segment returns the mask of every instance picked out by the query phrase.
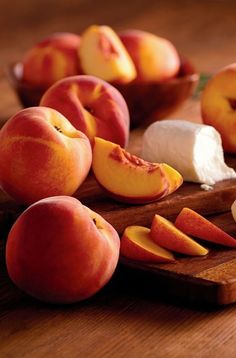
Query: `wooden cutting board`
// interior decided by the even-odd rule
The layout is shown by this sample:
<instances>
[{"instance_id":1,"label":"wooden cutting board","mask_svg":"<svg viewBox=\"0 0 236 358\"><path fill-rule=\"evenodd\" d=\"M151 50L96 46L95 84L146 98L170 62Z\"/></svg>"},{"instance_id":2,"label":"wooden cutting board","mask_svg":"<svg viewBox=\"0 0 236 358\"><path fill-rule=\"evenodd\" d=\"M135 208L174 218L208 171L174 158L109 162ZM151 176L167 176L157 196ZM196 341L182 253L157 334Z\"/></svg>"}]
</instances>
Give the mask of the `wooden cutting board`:
<instances>
[{"instance_id":1,"label":"wooden cutting board","mask_svg":"<svg viewBox=\"0 0 236 358\"><path fill-rule=\"evenodd\" d=\"M121 258L121 263L125 266L122 270L124 284L137 289L138 285L141 291L145 291L152 295L159 294L169 297L176 297L186 301L191 301L203 304L223 305L236 302L236 249L229 249L221 247L218 245L207 244L202 242L202 244L210 249L209 254L204 257L184 257L179 255L175 263L161 264L156 265L150 264L142 264ZM230 212L221 214L209 219L215 224L219 226L234 237L236 237L236 225Z\"/></svg>"},{"instance_id":2,"label":"wooden cutting board","mask_svg":"<svg viewBox=\"0 0 236 358\"><path fill-rule=\"evenodd\" d=\"M185 183L174 193L158 201L144 205L129 205L116 202L106 196L95 180L91 173L86 181L75 195L86 205L99 213L115 227L120 235L127 225L137 225L150 226L153 216L157 213L173 220L184 206L189 207L206 216L212 216L214 222L232 235L236 236L236 226L229 211L232 204L236 197L236 179L223 181L216 184L212 190L208 191L203 190L199 184ZM179 258L176 263L157 265L145 265L128 261L122 261L129 273L124 275L124 280L131 276L132 283L137 279L140 284L140 271L144 277L143 282L149 283L149 287L156 287L166 293L187 299L219 304L227 304L236 301L236 250L219 249L218 247L212 247L209 256L202 258ZM0 191L0 224L2 237L8 232L15 219L25 208L17 204L4 193ZM138 154L138 147L136 143L137 135L135 135L129 149L133 154ZM236 169L236 156L228 156L226 162Z\"/></svg>"}]
</instances>

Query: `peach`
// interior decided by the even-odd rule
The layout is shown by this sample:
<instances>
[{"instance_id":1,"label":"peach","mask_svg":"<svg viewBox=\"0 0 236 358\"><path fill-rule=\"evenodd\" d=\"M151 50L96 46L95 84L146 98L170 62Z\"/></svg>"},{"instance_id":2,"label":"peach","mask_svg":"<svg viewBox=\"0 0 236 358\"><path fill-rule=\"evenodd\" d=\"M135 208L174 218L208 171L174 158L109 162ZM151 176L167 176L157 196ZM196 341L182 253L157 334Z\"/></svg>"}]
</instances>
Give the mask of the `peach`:
<instances>
[{"instance_id":1,"label":"peach","mask_svg":"<svg viewBox=\"0 0 236 358\"><path fill-rule=\"evenodd\" d=\"M148 32L137 30L127 30L119 33L120 38L126 48L134 63L137 71L137 76L135 81L147 83L156 82L160 82L168 80L176 76L180 68L180 58L175 48L171 42L166 39L160 37Z\"/></svg>"},{"instance_id":2,"label":"peach","mask_svg":"<svg viewBox=\"0 0 236 358\"><path fill-rule=\"evenodd\" d=\"M6 262L9 275L13 282L23 291L41 300L54 303L71 303L85 299L93 295L109 281L116 267L118 261L120 241L117 233L114 228L99 215L81 204L77 199L66 196L59 196L43 199L30 206L17 220L9 233L6 249Z\"/></svg>"},{"instance_id":3,"label":"peach","mask_svg":"<svg viewBox=\"0 0 236 358\"><path fill-rule=\"evenodd\" d=\"M211 125L216 128L221 135L224 150L228 152L236 153L236 63L234 63L221 70L209 80L202 94L201 101L202 118L204 123Z\"/></svg>"},{"instance_id":4,"label":"peach","mask_svg":"<svg viewBox=\"0 0 236 358\"><path fill-rule=\"evenodd\" d=\"M86 177L90 168L92 159L92 155L90 143L87 137L81 132L75 129L65 117L55 110L44 107L32 107L20 111L10 119L6 123L0 131L0 184L3 190L19 202L28 204L49 196L60 195L72 195L77 189Z\"/></svg>"},{"instance_id":5,"label":"peach","mask_svg":"<svg viewBox=\"0 0 236 358\"><path fill-rule=\"evenodd\" d=\"M125 230L122 236L121 240L120 253L123 257L128 258L134 260L152 263L157 263L174 261L174 257L172 253L166 250L155 243L150 239L150 229L140 226L128 226Z\"/></svg>"},{"instance_id":6,"label":"peach","mask_svg":"<svg viewBox=\"0 0 236 358\"><path fill-rule=\"evenodd\" d=\"M151 228L150 235L153 241L159 245L165 248L182 254L194 256L200 256L208 254L208 250L199 244L180 230L174 226L172 222L159 215L155 215L152 222Z\"/></svg>"},{"instance_id":7,"label":"peach","mask_svg":"<svg viewBox=\"0 0 236 358\"><path fill-rule=\"evenodd\" d=\"M231 207L231 212L234 220L236 223L236 199L235 199Z\"/></svg>"},{"instance_id":8,"label":"peach","mask_svg":"<svg viewBox=\"0 0 236 358\"><path fill-rule=\"evenodd\" d=\"M199 214L193 210L184 207L177 217L175 223L176 227L183 231L185 234L191 235L200 239L212 242L217 244L231 247L236 248L236 240L221 229Z\"/></svg>"},{"instance_id":9,"label":"peach","mask_svg":"<svg viewBox=\"0 0 236 358\"><path fill-rule=\"evenodd\" d=\"M78 54L78 49L80 45L80 36L72 33L55 33L40 42L27 52L23 59L23 79L24 81L37 87L42 87L46 88L48 87L58 80L67 76L75 75L81 73L81 72Z\"/></svg>"},{"instance_id":10,"label":"peach","mask_svg":"<svg viewBox=\"0 0 236 358\"><path fill-rule=\"evenodd\" d=\"M73 76L59 81L46 91L41 100L40 105L50 107L56 109L68 118L74 127L85 133L92 143L95 135L115 142L123 146L127 145L129 134L129 114L127 106L121 94L113 86L98 78L84 75L85 76Z\"/></svg>"},{"instance_id":11,"label":"peach","mask_svg":"<svg viewBox=\"0 0 236 358\"><path fill-rule=\"evenodd\" d=\"M110 82L127 83L133 80L136 76L136 72L135 67L128 53L117 35L110 27L93 25L87 28L81 36L81 43L79 49L79 55L81 63L81 66L85 74L93 75Z\"/></svg>"},{"instance_id":12,"label":"peach","mask_svg":"<svg viewBox=\"0 0 236 358\"><path fill-rule=\"evenodd\" d=\"M93 157L92 166L94 174L98 182L107 192L110 196L118 200L129 203L145 203L154 201L171 193L177 189L183 182L182 176L173 168L165 164L149 163L127 152L118 145L100 138L96 137L93 152Z\"/></svg>"}]
</instances>

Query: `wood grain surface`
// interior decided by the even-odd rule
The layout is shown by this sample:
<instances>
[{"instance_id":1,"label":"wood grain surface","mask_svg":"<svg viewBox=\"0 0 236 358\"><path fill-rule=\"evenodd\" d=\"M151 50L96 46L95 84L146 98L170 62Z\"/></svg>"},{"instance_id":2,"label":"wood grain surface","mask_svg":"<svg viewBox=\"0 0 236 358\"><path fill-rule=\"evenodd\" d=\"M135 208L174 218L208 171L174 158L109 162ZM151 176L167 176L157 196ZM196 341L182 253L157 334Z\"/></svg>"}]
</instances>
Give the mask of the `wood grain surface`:
<instances>
[{"instance_id":1,"label":"wood grain surface","mask_svg":"<svg viewBox=\"0 0 236 358\"><path fill-rule=\"evenodd\" d=\"M236 353L236 305L219 308L186 303L167 292L149 275L142 279L143 272L138 274L133 270L120 266L111 282L97 295L88 301L68 306L53 306L38 302L18 291L10 281L5 270L4 257L4 241L1 241L0 262L0 357L18 357L113 357L204 358L234 358ZM116 29L137 28L150 31L168 38L174 42L181 53L190 58L200 71L214 72L223 66L235 60L235 44L236 31L235 24L236 2L229 0L222 1L164 0L107 1L103 0L34 1L21 0L20 2L0 1L0 45L1 49L0 64L0 123L2 124L21 107L4 74L7 63L20 59L25 50L44 36L56 31L66 31L79 32L92 23L110 24ZM199 121L200 117L199 106L197 102L190 100L179 110L170 116L174 117ZM223 226L233 233L235 229L228 213L215 216L211 219ZM217 279L217 269L206 266L198 275L206 274L213 279ZM141 134L136 131L132 145L134 150L138 149ZM231 259L229 274L234 274L234 258ZM231 255L229 250L226 255Z\"/></svg>"}]
</instances>

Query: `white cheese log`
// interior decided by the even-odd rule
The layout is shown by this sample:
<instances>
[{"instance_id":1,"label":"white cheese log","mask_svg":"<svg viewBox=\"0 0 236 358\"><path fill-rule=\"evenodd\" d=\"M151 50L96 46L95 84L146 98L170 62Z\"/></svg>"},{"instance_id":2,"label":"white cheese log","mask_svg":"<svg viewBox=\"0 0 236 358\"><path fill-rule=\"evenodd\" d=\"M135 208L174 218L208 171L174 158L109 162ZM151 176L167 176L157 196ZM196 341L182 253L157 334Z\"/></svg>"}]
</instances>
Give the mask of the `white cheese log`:
<instances>
[{"instance_id":1,"label":"white cheese log","mask_svg":"<svg viewBox=\"0 0 236 358\"><path fill-rule=\"evenodd\" d=\"M236 200L235 200L231 207L231 211L234 219L236 223Z\"/></svg>"},{"instance_id":2,"label":"white cheese log","mask_svg":"<svg viewBox=\"0 0 236 358\"><path fill-rule=\"evenodd\" d=\"M188 181L212 185L221 180L232 178L236 178L236 172L225 164L220 134L211 126L189 122L182 120L162 120L154 123L147 128L144 134L143 139L142 152L141 156L146 160L152 162L167 163L181 173L185 181Z\"/></svg>"}]
</instances>

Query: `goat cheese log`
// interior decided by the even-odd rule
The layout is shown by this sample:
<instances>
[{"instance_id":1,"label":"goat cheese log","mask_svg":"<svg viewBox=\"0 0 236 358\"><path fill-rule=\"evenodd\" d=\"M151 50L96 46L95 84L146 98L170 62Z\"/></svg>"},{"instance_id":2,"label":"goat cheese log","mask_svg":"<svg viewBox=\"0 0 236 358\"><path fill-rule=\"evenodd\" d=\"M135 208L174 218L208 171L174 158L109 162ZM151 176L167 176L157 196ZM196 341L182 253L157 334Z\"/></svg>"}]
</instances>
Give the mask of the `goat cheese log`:
<instances>
[{"instance_id":1,"label":"goat cheese log","mask_svg":"<svg viewBox=\"0 0 236 358\"><path fill-rule=\"evenodd\" d=\"M219 181L232 178L236 178L236 172L225 164L221 138L220 134L212 126L194 123L182 120L162 120L154 123L147 128L143 137L142 154L142 158L148 161L161 163L163 162L173 167L182 174L185 181L188 181L212 185Z\"/></svg>"}]
</instances>

